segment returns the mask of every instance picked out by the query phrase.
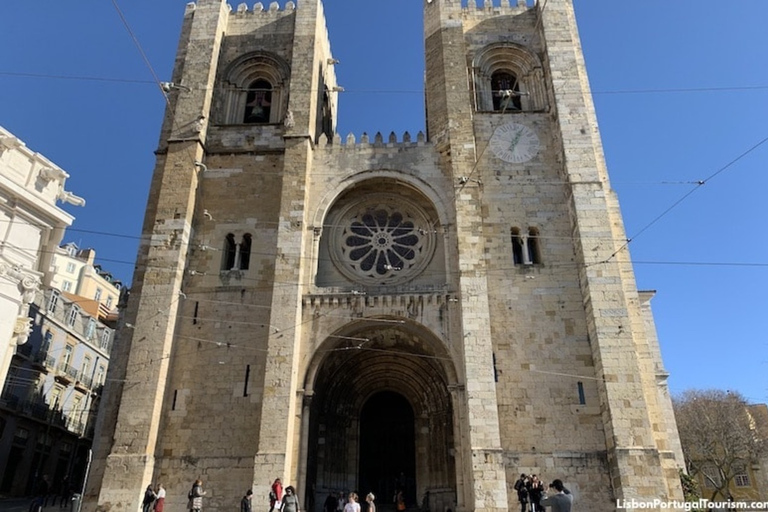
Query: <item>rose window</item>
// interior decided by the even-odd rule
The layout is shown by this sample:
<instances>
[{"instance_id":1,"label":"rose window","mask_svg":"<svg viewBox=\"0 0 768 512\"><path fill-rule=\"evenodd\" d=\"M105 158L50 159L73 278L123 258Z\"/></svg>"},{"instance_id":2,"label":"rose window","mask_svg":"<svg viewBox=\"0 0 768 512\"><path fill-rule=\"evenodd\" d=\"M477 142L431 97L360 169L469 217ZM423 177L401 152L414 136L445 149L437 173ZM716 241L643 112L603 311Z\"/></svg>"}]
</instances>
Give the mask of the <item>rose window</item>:
<instances>
[{"instance_id":1,"label":"rose window","mask_svg":"<svg viewBox=\"0 0 768 512\"><path fill-rule=\"evenodd\" d=\"M370 284L396 284L407 280L422 270L431 259L433 248L433 230L428 229L429 223L425 215L416 206L405 204L399 197L396 204L392 204L395 200L382 201L380 196L375 203L357 204L345 210L335 222L338 223L333 253L335 263L342 272L358 281L362 279Z\"/></svg>"}]
</instances>

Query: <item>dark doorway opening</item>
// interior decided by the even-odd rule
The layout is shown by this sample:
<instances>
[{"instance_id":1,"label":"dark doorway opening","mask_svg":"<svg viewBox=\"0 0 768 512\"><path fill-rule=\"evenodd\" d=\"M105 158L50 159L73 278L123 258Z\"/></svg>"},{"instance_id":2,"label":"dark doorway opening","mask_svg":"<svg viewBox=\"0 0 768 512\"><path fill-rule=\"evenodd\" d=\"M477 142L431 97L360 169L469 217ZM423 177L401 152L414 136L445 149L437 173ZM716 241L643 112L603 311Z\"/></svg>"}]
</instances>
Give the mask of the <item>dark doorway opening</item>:
<instances>
[{"instance_id":1,"label":"dark doorway opening","mask_svg":"<svg viewBox=\"0 0 768 512\"><path fill-rule=\"evenodd\" d=\"M361 411L360 424L359 490L362 498L369 492L373 492L381 504L390 504L397 490L403 490L406 503L411 506L416 504L415 426L413 409L407 400L400 394L388 391L375 394L368 399Z\"/></svg>"}]
</instances>

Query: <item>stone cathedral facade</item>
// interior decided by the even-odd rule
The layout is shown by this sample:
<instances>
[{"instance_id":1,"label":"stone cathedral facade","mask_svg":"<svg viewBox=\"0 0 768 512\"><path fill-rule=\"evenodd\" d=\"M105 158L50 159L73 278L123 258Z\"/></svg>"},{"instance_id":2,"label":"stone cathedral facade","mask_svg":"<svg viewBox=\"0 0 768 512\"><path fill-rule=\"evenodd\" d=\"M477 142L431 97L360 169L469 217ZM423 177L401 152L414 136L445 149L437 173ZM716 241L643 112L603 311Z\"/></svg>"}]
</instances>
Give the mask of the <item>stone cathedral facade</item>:
<instances>
[{"instance_id":1,"label":"stone cathedral facade","mask_svg":"<svg viewBox=\"0 0 768 512\"><path fill-rule=\"evenodd\" d=\"M170 102L161 133L132 294L110 372L85 498L84 511L136 512L147 484L161 482L167 490L166 506L181 511L194 478L204 481L206 511L233 511L247 488L255 489L254 507L265 507L270 483L277 477L297 488L305 510L319 510L329 491L375 492L386 511L396 488L403 489L408 506L438 511L507 511L518 507L514 483L521 472L562 479L575 495L578 510L614 511L617 499L681 499L678 471L682 458L647 293L637 290L617 200L609 184L571 0L548 0L543 6L503 0L477 6L456 0L424 0L426 133L344 136L335 133L338 90L321 0L231 8L225 0L200 0L187 5L172 83L163 84Z\"/></svg>"}]
</instances>

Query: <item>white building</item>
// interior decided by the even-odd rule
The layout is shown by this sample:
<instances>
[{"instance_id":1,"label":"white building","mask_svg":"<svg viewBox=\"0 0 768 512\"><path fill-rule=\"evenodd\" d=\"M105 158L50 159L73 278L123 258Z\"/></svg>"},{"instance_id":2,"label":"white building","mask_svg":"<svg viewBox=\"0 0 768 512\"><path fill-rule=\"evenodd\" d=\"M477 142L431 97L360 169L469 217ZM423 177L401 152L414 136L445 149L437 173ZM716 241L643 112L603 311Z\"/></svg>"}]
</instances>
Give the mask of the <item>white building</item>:
<instances>
[{"instance_id":1,"label":"white building","mask_svg":"<svg viewBox=\"0 0 768 512\"><path fill-rule=\"evenodd\" d=\"M65 182L69 175L42 155L31 150L21 140L0 126L0 383L5 381L12 356L17 346L26 343L29 332L28 306L41 286L50 283L52 258L67 226L71 225L75 218L57 206L58 200L76 205L84 205L85 201L65 190Z\"/></svg>"}]
</instances>

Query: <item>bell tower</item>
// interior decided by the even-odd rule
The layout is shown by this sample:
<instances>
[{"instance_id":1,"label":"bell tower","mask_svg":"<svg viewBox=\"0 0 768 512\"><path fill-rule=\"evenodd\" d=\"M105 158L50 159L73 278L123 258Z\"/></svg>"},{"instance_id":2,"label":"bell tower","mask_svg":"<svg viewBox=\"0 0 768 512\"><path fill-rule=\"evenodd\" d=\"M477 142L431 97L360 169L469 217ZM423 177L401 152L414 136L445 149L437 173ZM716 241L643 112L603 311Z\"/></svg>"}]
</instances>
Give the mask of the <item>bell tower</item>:
<instances>
[{"instance_id":1,"label":"bell tower","mask_svg":"<svg viewBox=\"0 0 768 512\"><path fill-rule=\"evenodd\" d=\"M459 285L463 297L482 297L462 309L463 329L469 333L465 341L467 381L484 386L482 369L492 356L496 382L490 380L485 397L499 412L499 429L470 427L473 434L486 432L482 442L469 441L473 446L498 447L510 487L518 473L546 472L549 478L565 474L575 461L560 460L554 453L580 444L576 451L605 450L607 479L603 481L617 499L681 498L677 469L682 463L674 420L668 417L669 399L654 333L643 324L642 301L636 289L617 200L609 182L576 23L572 0L527 1L424 0L427 123L429 136L454 187ZM567 407L605 435L582 443L566 441L567 419L539 410L536 390L548 386L551 396L560 385L576 388L582 406L591 402L582 396L586 385L595 400L589 407ZM573 336L550 333L549 340L573 338L561 346L531 349L562 366L562 371L544 370L542 364L526 356L525 337L534 341L541 333L520 337L513 332L523 326L544 325L538 315L549 315L557 323L582 326L583 334ZM552 285L561 287L570 281L579 295L564 294L552 303L536 297ZM466 474L474 490L476 509L494 506L482 501L482 485ZM594 365L594 380L588 385L579 364L568 364L568 359ZM571 317L566 304L572 300L584 307L582 319ZM491 281L488 276L504 274L512 266L514 278ZM536 461L548 451L552 467ZM516 500L515 491L507 487L509 506ZM586 484L576 494L593 493ZM506 412L514 408L514 421ZM539 434L549 431L546 442ZM560 383L550 380L559 373Z\"/></svg>"}]
</instances>

